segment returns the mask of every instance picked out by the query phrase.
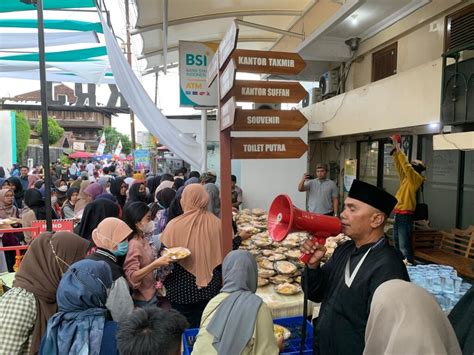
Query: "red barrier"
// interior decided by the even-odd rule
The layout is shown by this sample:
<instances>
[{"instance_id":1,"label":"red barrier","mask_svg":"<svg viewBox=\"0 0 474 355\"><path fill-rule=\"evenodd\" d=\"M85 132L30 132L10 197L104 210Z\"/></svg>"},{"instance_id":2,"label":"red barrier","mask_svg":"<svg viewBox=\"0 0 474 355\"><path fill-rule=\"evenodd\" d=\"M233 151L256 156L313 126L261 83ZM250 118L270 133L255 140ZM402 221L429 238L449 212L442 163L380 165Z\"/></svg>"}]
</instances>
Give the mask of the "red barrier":
<instances>
[{"instance_id":1,"label":"red barrier","mask_svg":"<svg viewBox=\"0 0 474 355\"><path fill-rule=\"evenodd\" d=\"M27 245L18 245L20 246L0 247L0 251L15 251L16 253L16 258L15 256L16 261L14 267L14 269L15 273L18 269L20 265L22 257L21 252L21 250L27 250L29 246ZM0 234L12 233L27 232L31 232L32 234L32 239L36 238L39 234L40 228L38 227L27 227L23 228L16 228L4 229L0 229Z\"/></svg>"}]
</instances>

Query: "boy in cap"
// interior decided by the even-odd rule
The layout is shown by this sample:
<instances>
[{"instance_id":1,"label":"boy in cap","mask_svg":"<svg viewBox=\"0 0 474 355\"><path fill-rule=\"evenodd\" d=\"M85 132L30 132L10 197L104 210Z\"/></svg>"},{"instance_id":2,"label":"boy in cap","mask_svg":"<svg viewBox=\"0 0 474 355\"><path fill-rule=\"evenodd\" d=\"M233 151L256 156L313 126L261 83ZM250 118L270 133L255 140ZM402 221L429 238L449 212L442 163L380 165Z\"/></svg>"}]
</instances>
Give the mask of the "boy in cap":
<instances>
[{"instance_id":1,"label":"boy in cap","mask_svg":"<svg viewBox=\"0 0 474 355\"><path fill-rule=\"evenodd\" d=\"M393 279L409 280L406 268L399 253L389 245L384 235L384 224L397 202L395 197L383 190L362 181L354 180L344 205L344 210L341 214L343 232L352 239L335 249L333 256L321 267L320 262L326 251L325 246L309 240L302 245L302 252L313 254L307 265L308 280L304 280L308 286L308 298L315 302L322 302L320 312L315 327L314 354L362 354L364 349L364 338L372 297L377 287L384 282Z\"/></svg>"},{"instance_id":2,"label":"boy in cap","mask_svg":"<svg viewBox=\"0 0 474 355\"><path fill-rule=\"evenodd\" d=\"M391 153L393 157L393 161L400 180L400 186L396 194L398 202L394 210L394 224L393 233L395 246L410 263L414 264L414 259L412 247L413 216L416 206L416 193L425 180L421 174L426 168L423 162L419 160L414 160L410 163L407 157L400 148L400 140L399 136L392 136L392 142L395 148Z\"/></svg>"}]
</instances>

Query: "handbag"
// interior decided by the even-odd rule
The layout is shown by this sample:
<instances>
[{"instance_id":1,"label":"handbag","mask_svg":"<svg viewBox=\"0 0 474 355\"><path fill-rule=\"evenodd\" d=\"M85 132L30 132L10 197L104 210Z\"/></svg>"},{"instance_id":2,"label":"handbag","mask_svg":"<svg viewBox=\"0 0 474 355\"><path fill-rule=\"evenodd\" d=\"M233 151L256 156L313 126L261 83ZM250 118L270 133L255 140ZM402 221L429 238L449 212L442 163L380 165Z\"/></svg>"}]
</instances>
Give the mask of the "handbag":
<instances>
[{"instance_id":1,"label":"handbag","mask_svg":"<svg viewBox=\"0 0 474 355\"><path fill-rule=\"evenodd\" d=\"M417 203L416 206L413 217L414 221L424 220L428 220L429 216L428 210L428 206L425 202L424 197L424 184L421 185L422 199L422 203Z\"/></svg>"}]
</instances>

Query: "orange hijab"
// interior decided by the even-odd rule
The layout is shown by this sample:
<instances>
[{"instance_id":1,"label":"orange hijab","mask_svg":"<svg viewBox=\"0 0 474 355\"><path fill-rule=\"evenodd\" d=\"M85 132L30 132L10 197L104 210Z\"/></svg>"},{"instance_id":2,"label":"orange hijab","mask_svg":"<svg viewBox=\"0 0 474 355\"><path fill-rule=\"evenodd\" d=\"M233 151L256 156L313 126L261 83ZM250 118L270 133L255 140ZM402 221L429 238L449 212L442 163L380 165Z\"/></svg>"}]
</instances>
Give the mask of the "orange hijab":
<instances>
[{"instance_id":1,"label":"orange hijab","mask_svg":"<svg viewBox=\"0 0 474 355\"><path fill-rule=\"evenodd\" d=\"M206 287L212 279L214 268L222 264L223 260L222 247L222 235L220 219L206 209L209 199L208 194L202 185L198 184L191 184L185 188L182 195L181 202L184 214L176 218L169 222L162 234L161 240L166 247L186 247L191 251L191 255L178 263L196 277L196 285L199 287Z\"/></svg>"}]
</instances>

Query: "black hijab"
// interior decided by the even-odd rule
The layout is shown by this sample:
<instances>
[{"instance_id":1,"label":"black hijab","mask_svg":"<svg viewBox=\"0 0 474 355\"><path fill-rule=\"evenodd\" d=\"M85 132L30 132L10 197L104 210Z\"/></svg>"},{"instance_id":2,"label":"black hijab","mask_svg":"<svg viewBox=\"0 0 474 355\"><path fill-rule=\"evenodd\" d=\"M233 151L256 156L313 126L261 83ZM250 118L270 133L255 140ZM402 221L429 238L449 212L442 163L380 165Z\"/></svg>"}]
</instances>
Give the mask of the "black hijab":
<instances>
[{"instance_id":1,"label":"black hijab","mask_svg":"<svg viewBox=\"0 0 474 355\"><path fill-rule=\"evenodd\" d=\"M92 231L96 228L103 219L110 217L114 217L118 218L120 209L118 205L111 201L107 199L97 199L86 205L81 221L75 228L75 233L88 240L91 240Z\"/></svg>"},{"instance_id":2,"label":"black hijab","mask_svg":"<svg viewBox=\"0 0 474 355\"><path fill-rule=\"evenodd\" d=\"M125 177L119 177L114 179L113 179L109 182L111 182L110 189L110 193L116 198L119 205L123 208L126 202L126 195L120 195L121 185L124 183Z\"/></svg>"},{"instance_id":3,"label":"black hijab","mask_svg":"<svg viewBox=\"0 0 474 355\"><path fill-rule=\"evenodd\" d=\"M147 179L147 185L146 185L150 193L149 196L148 203L153 203L154 201L155 192L160 183L161 177L162 176L152 176Z\"/></svg>"},{"instance_id":4,"label":"black hijab","mask_svg":"<svg viewBox=\"0 0 474 355\"><path fill-rule=\"evenodd\" d=\"M24 196L24 202L27 207L34 211L37 220L46 220L46 211L45 202L39 190L32 188L25 191ZM56 219L58 218L54 210L51 208L52 214L52 219Z\"/></svg>"},{"instance_id":5,"label":"black hijab","mask_svg":"<svg viewBox=\"0 0 474 355\"><path fill-rule=\"evenodd\" d=\"M24 197L25 192L21 183L20 179L17 177L11 177L7 179L7 180L10 184L15 186L14 196L15 204L19 209L21 209L23 205L22 206L22 201Z\"/></svg>"},{"instance_id":6,"label":"black hijab","mask_svg":"<svg viewBox=\"0 0 474 355\"><path fill-rule=\"evenodd\" d=\"M147 202L147 196L146 191L144 192L139 192L140 186L142 185L146 185L142 182L138 183L135 183L131 186L129 190L129 194L127 202L127 204L134 202Z\"/></svg>"}]
</instances>

